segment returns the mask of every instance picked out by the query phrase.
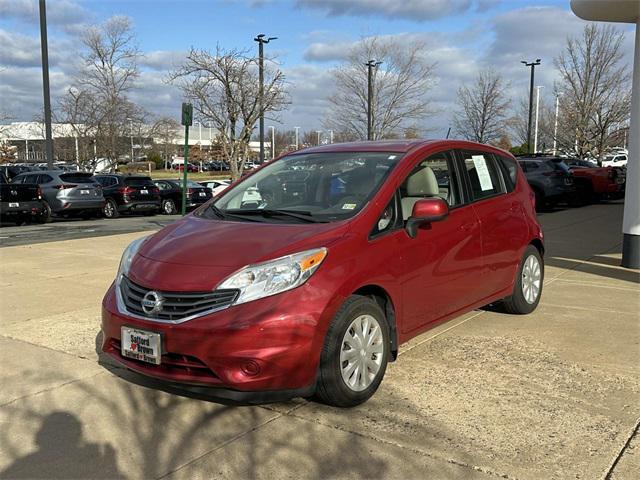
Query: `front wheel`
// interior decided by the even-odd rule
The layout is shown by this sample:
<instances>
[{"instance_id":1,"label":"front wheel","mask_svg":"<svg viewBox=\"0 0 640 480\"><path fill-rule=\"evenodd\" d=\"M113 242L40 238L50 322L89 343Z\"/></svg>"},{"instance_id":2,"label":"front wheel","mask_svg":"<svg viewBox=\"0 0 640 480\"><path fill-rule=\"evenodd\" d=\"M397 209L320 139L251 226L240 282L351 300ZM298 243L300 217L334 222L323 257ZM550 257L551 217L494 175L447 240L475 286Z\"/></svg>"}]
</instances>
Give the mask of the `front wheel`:
<instances>
[{"instance_id":1,"label":"front wheel","mask_svg":"<svg viewBox=\"0 0 640 480\"><path fill-rule=\"evenodd\" d=\"M373 299L355 295L348 298L336 314L329 328L322 351L316 393L319 400L327 404L340 407L351 407L362 403L369 399L379 387L386 370L390 348L388 324L381 308Z\"/></svg>"},{"instance_id":2,"label":"front wheel","mask_svg":"<svg viewBox=\"0 0 640 480\"><path fill-rule=\"evenodd\" d=\"M176 206L173 200L169 199L166 199L162 201L162 212L167 215L172 215L176 213L177 211Z\"/></svg>"},{"instance_id":3,"label":"front wheel","mask_svg":"<svg viewBox=\"0 0 640 480\"><path fill-rule=\"evenodd\" d=\"M512 314L527 314L532 312L537 306L540 300L543 285L544 275L544 265L543 260L537 248L530 244L525 250L514 284L514 289L512 295L504 299L503 303L506 311Z\"/></svg>"},{"instance_id":4,"label":"front wheel","mask_svg":"<svg viewBox=\"0 0 640 480\"><path fill-rule=\"evenodd\" d=\"M119 214L118 208L116 203L113 199L109 198L110 199L107 199L104 205L103 210L102 212L104 217L109 219L114 218L118 218Z\"/></svg>"},{"instance_id":5,"label":"front wheel","mask_svg":"<svg viewBox=\"0 0 640 480\"><path fill-rule=\"evenodd\" d=\"M41 213L36 217L36 221L43 224L46 223L50 223L52 220L52 212L51 208L48 203L43 201L43 207Z\"/></svg>"}]
</instances>

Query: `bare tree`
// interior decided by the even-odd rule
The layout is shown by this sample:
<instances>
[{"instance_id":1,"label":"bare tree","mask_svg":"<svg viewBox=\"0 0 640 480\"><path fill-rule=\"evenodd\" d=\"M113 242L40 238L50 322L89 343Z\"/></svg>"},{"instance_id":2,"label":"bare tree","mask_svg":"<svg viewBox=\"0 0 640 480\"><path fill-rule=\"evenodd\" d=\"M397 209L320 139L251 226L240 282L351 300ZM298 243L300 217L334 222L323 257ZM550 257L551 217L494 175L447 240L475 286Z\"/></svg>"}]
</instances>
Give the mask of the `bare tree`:
<instances>
[{"instance_id":1,"label":"bare tree","mask_svg":"<svg viewBox=\"0 0 640 480\"><path fill-rule=\"evenodd\" d=\"M119 152L124 150L122 137L129 133L130 128L127 124L127 119L140 116L140 109L129 100L126 95L134 86L135 80L139 76L138 61L141 55L137 45L131 20L124 16L114 16L101 25L89 28L81 37L85 52L83 56L84 66L77 79L77 99L82 101L82 108L89 110L83 113L83 117L91 119L95 135L94 141L102 145L102 153L112 160L116 160ZM75 101L72 94L68 100L72 105Z\"/></svg>"},{"instance_id":2,"label":"bare tree","mask_svg":"<svg viewBox=\"0 0 640 480\"><path fill-rule=\"evenodd\" d=\"M373 73L373 86L374 92L372 114L374 139L386 138L407 126L419 123L432 113L427 94L433 83L433 65L428 63L421 53L425 51L425 45L418 41L408 45L397 40L369 37L361 40L349 53L346 61L332 72L336 85L336 92L329 97L330 109L324 126L346 137L365 139L367 132L367 67L364 63L372 59L383 62Z\"/></svg>"},{"instance_id":3,"label":"bare tree","mask_svg":"<svg viewBox=\"0 0 640 480\"><path fill-rule=\"evenodd\" d=\"M217 129L223 148L223 155L230 164L232 180L239 178L248 155L250 138L260 114L260 108L258 100L258 80L257 59L244 50L232 49L227 51L218 45L215 52L191 49L184 64L169 74L168 81L177 84L182 90L186 98L192 102L197 115L201 120L210 123ZM275 66L274 62L270 61L265 64L263 110L272 114L282 110L288 102L284 81L284 74Z\"/></svg>"},{"instance_id":4,"label":"bare tree","mask_svg":"<svg viewBox=\"0 0 640 480\"><path fill-rule=\"evenodd\" d=\"M167 117L162 117L155 122L152 126L149 133L154 139L158 139L163 148L163 158L165 162L165 169L170 158L170 152L176 149L172 142L177 132L180 128L180 124L174 119Z\"/></svg>"},{"instance_id":5,"label":"bare tree","mask_svg":"<svg viewBox=\"0 0 640 480\"><path fill-rule=\"evenodd\" d=\"M504 133L507 125L507 111L511 101L505 96L504 91L507 86L501 76L490 70L483 70L476 77L472 86L463 85L457 91L457 102L459 109L454 115L454 126L457 133L466 139L482 143L490 143L497 142Z\"/></svg>"},{"instance_id":6,"label":"bare tree","mask_svg":"<svg viewBox=\"0 0 640 480\"><path fill-rule=\"evenodd\" d=\"M615 139L616 126L627 119L630 111L631 97L630 78L627 65L622 63L622 45L624 34L611 26L603 26L590 24L585 27L581 36L577 38L568 37L566 43L564 52L555 59L555 64L559 71L561 78L557 86L560 95L560 112L558 142L566 149L573 149L579 157L592 156L600 162L607 149Z\"/></svg>"}]
</instances>

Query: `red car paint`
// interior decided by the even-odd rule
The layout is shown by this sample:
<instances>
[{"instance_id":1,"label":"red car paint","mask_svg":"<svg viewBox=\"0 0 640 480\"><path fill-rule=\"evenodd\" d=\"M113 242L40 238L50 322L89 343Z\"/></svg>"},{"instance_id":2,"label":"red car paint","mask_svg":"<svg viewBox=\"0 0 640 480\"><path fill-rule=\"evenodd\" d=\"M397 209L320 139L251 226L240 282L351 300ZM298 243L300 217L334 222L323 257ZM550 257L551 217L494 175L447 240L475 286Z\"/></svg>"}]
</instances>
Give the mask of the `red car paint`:
<instances>
[{"instance_id":1,"label":"red car paint","mask_svg":"<svg viewBox=\"0 0 640 480\"><path fill-rule=\"evenodd\" d=\"M293 153L352 152L397 152L404 155L366 205L350 219L331 223L306 223L274 224L204 219L190 214L147 239L131 263L129 277L133 282L162 292L213 291L221 281L241 267L324 246L329 252L320 267L303 285L285 292L245 303L175 325L138 318L119 311L114 284L104 296L102 313L103 351L120 363L139 373L173 382L250 392L312 388L316 378L320 355L330 321L346 299L354 293L374 292L389 297L391 308L387 315L392 326L392 343L397 346L447 320L510 295L524 248L533 243L542 251L543 234L536 217L532 192L519 166L513 191L452 208L443 220L418 227L416 238L411 238L404 227L371 239L370 233L391 198L418 161L442 150L473 150L515 159L505 151L470 142L442 140L365 142L330 145L303 150ZM123 325L162 334L162 365L155 365L125 358L120 353L120 332ZM441 205L421 207L433 215L444 215Z\"/></svg>"},{"instance_id":2,"label":"red car paint","mask_svg":"<svg viewBox=\"0 0 640 480\"><path fill-rule=\"evenodd\" d=\"M625 171L618 167L604 167L582 168L571 167L571 171L574 177L579 177L585 180L590 192L599 196L605 197L609 196L615 198L624 195L625 183Z\"/></svg>"}]
</instances>

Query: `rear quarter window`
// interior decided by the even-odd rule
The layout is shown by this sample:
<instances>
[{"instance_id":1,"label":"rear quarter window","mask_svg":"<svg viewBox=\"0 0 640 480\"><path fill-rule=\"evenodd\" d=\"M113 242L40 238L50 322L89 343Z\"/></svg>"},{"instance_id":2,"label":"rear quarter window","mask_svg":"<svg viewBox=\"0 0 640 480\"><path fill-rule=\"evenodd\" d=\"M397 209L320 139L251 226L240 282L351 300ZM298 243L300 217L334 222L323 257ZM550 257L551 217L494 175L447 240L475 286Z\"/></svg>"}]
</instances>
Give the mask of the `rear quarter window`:
<instances>
[{"instance_id":1,"label":"rear quarter window","mask_svg":"<svg viewBox=\"0 0 640 480\"><path fill-rule=\"evenodd\" d=\"M513 191L516 185L517 179L517 164L515 160L511 158L504 156L498 155L496 157L501 168L507 190L509 192Z\"/></svg>"}]
</instances>

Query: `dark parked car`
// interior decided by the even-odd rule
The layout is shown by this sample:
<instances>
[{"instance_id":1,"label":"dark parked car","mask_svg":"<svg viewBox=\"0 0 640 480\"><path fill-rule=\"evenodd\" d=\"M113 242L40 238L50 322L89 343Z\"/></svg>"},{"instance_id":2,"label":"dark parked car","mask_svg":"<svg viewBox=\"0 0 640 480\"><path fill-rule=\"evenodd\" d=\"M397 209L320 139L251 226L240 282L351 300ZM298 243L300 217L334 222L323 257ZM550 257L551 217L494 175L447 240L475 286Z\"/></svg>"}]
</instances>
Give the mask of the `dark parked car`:
<instances>
[{"instance_id":1,"label":"dark parked car","mask_svg":"<svg viewBox=\"0 0 640 480\"><path fill-rule=\"evenodd\" d=\"M573 176L569 168L561 159L546 157L527 158L519 157L518 161L524 172L531 189L535 192L536 208L540 210L550 207L560 202L571 202L575 201L576 189Z\"/></svg>"},{"instance_id":2,"label":"dark parked car","mask_svg":"<svg viewBox=\"0 0 640 480\"><path fill-rule=\"evenodd\" d=\"M40 186L44 203L44 220L48 221L52 214L63 216L71 216L76 214L88 217L99 215L104 204L104 199L101 186L93 180L91 173L77 172L65 172L61 170L42 171L23 173L15 177L12 182L16 184L36 184Z\"/></svg>"},{"instance_id":3,"label":"dark parked car","mask_svg":"<svg viewBox=\"0 0 640 480\"><path fill-rule=\"evenodd\" d=\"M9 183L4 173L0 171L0 219L3 221L11 221L20 224L34 220L40 222L44 220L43 213L44 208L40 186L33 184L15 184Z\"/></svg>"},{"instance_id":4,"label":"dark parked car","mask_svg":"<svg viewBox=\"0 0 640 480\"><path fill-rule=\"evenodd\" d=\"M180 212L182 205L182 180L155 180L154 183L159 188L162 201L162 212L166 214L174 214ZM212 190L197 183L192 181L187 181L187 201L186 205L187 209L192 209L199 206L204 203L212 197Z\"/></svg>"},{"instance_id":5,"label":"dark parked car","mask_svg":"<svg viewBox=\"0 0 640 480\"><path fill-rule=\"evenodd\" d=\"M33 170L31 168L23 165L2 165L0 168L0 172L4 174L7 180L10 181L19 174L31 171Z\"/></svg>"},{"instance_id":6,"label":"dark parked car","mask_svg":"<svg viewBox=\"0 0 640 480\"><path fill-rule=\"evenodd\" d=\"M122 213L141 212L150 215L154 214L160 210L161 206L161 197L158 189L150 177L144 176L134 176L115 174L101 174L94 177L98 183L102 185L105 202L103 210L103 215L107 218L116 218Z\"/></svg>"}]
</instances>

